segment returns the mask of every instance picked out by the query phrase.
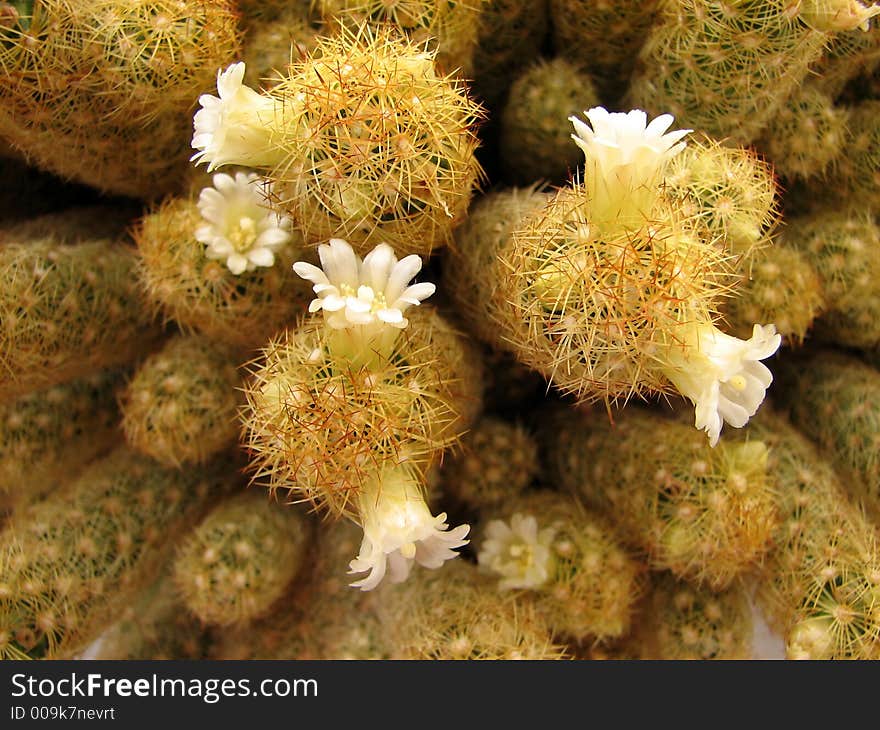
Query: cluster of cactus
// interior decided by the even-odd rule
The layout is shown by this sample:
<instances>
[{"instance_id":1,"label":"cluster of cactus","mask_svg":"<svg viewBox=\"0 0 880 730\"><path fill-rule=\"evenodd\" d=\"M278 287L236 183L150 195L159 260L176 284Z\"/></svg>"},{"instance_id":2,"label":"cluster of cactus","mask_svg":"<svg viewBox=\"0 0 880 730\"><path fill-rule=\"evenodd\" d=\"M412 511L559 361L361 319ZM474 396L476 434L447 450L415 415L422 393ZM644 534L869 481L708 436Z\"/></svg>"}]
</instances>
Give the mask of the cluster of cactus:
<instances>
[{"instance_id":1,"label":"cluster of cactus","mask_svg":"<svg viewBox=\"0 0 880 730\"><path fill-rule=\"evenodd\" d=\"M113 616L156 577L162 565L163 550L207 505L231 487L236 475L228 462L185 471L171 471L122 447L92 465L61 489L16 514L0 535L0 560L4 566L0 591L0 657L70 658L96 640Z\"/></svg>"},{"instance_id":2,"label":"cluster of cactus","mask_svg":"<svg viewBox=\"0 0 880 730\"><path fill-rule=\"evenodd\" d=\"M745 436L759 439L769 447L769 471L774 482L774 492L780 520L773 546L761 568L756 598L765 614L785 638L787 657L802 659L875 659L880 657L880 595L880 534L874 521L868 518L845 488L844 483L810 442L778 414L766 409L750 426Z\"/></svg>"},{"instance_id":3,"label":"cluster of cactus","mask_svg":"<svg viewBox=\"0 0 880 730\"><path fill-rule=\"evenodd\" d=\"M862 360L879 353L878 127L879 7L855 0L454 0L20 0L0 3L0 155L11 190L0 199L0 658L449 659L737 659L751 656L761 613L783 639L788 658L880 658L880 430L880 373ZM679 395L693 403L690 413L633 402ZM793 420L758 411L766 392ZM783 352L768 366L782 339L803 352ZM852 348L847 354L814 348L814 342Z\"/></svg>"},{"instance_id":4,"label":"cluster of cactus","mask_svg":"<svg viewBox=\"0 0 880 730\"><path fill-rule=\"evenodd\" d=\"M608 517L618 528L623 539L643 552L652 568L669 570L678 577L721 590L762 560L768 549L777 521L772 484L767 473L767 449L759 440L744 444L723 442L713 449L685 422L630 406L616 415L613 427L602 413L585 414L557 408L545 415L544 429L549 436L545 448L548 472L557 484L583 497L587 504Z\"/></svg>"}]
</instances>

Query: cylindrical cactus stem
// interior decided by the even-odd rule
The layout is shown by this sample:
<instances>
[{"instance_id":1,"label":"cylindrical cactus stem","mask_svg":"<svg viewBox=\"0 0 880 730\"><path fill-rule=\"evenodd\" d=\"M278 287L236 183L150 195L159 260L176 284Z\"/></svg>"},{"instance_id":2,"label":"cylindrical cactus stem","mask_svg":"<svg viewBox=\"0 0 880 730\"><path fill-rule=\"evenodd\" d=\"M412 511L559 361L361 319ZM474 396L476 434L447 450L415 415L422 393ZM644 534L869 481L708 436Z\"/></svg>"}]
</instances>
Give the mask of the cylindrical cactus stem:
<instances>
[{"instance_id":1,"label":"cylindrical cactus stem","mask_svg":"<svg viewBox=\"0 0 880 730\"><path fill-rule=\"evenodd\" d=\"M0 535L0 563L4 564L0 594L0 655L54 658L72 657L95 640L118 612L158 575L167 547L172 546L184 528L237 480L236 469L229 463L179 471L167 470L150 459L121 448L85 469L75 480L17 515Z\"/></svg>"},{"instance_id":2,"label":"cylindrical cactus stem","mask_svg":"<svg viewBox=\"0 0 880 730\"><path fill-rule=\"evenodd\" d=\"M550 413L545 431L553 434L545 448L549 478L586 499L586 503L609 517L618 528L623 539L645 552L652 568L669 570L679 577L718 590L724 589L739 575L761 561L768 549L777 518L772 491L766 472L767 450L760 442L730 444L723 442L713 449L688 423L638 408L629 407L616 415L614 426L603 413L586 414L573 409L559 408Z\"/></svg>"},{"instance_id":3,"label":"cylindrical cactus stem","mask_svg":"<svg viewBox=\"0 0 880 730\"><path fill-rule=\"evenodd\" d=\"M240 379L237 368L238 359L234 350L199 336L180 335L171 339L158 351L141 364L128 384L122 399L122 424L128 443L135 449L168 466L204 463L221 450L235 442L239 430L236 410L243 399L240 395Z\"/></svg>"},{"instance_id":4,"label":"cylindrical cactus stem","mask_svg":"<svg viewBox=\"0 0 880 730\"><path fill-rule=\"evenodd\" d=\"M831 191L835 197L847 204L859 208L866 207L872 210L880 210L880 99L869 99L849 108L848 124L844 144L845 154L840 155L828 180L821 183L821 192ZM820 194L814 188L814 194Z\"/></svg>"},{"instance_id":5,"label":"cylindrical cactus stem","mask_svg":"<svg viewBox=\"0 0 880 730\"><path fill-rule=\"evenodd\" d=\"M33 500L59 483L67 480L83 466L120 440L117 398L124 385L125 373L117 369L97 373L43 390L33 392L0 406L0 492L11 495L14 501Z\"/></svg>"},{"instance_id":6,"label":"cylindrical cactus stem","mask_svg":"<svg viewBox=\"0 0 880 730\"><path fill-rule=\"evenodd\" d=\"M181 544L175 557L173 571L174 581L186 607L204 623L220 626L247 623L266 613L283 594L302 568L310 542L311 525L301 509L272 503L261 493L248 492L234 497L216 506Z\"/></svg>"},{"instance_id":7,"label":"cylindrical cactus stem","mask_svg":"<svg viewBox=\"0 0 880 730\"><path fill-rule=\"evenodd\" d=\"M474 187L483 175L474 153L478 144L476 126L483 113L470 97L463 82L441 74L435 67L432 53L388 30L363 27L356 33L346 30L335 36L323 36L309 57L288 67L286 76L263 95L242 84L245 65L235 64L218 77L219 97L202 96L204 108L196 114L193 144L199 151L194 159L214 167L230 164L255 168L273 183L273 207L291 217L310 245L335 237L347 239L360 253L383 241L402 254L426 254L450 242L453 228L464 219Z\"/></svg>"},{"instance_id":8,"label":"cylindrical cactus stem","mask_svg":"<svg viewBox=\"0 0 880 730\"><path fill-rule=\"evenodd\" d=\"M206 244L196 237L208 224L195 198L174 198L167 200L143 218L134 233L139 255L138 277L156 311L179 324L184 331L198 333L220 342L245 348L261 346L274 334L291 322L306 308L310 292L308 286L290 271L292 264L301 256L302 238L292 231L288 242L273 253L273 265L258 267L235 274L221 256L208 257ZM231 220L224 227L227 234L238 241L241 224Z\"/></svg>"},{"instance_id":9,"label":"cylindrical cactus stem","mask_svg":"<svg viewBox=\"0 0 880 730\"><path fill-rule=\"evenodd\" d=\"M781 241L801 252L818 273L826 303L825 310L815 323L813 334L817 339L840 345L867 349L880 345L880 256L876 255L880 247L880 227L875 222L871 211L863 209L839 210L826 209L809 215L790 219L783 232Z\"/></svg>"},{"instance_id":10,"label":"cylindrical cactus stem","mask_svg":"<svg viewBox=\"0 0 880 730\"><path fill-rule=\"evenodd\" d=\"M488 509L504 504L509 500L515 499L527 488L538 472L538 449L533 436L523 426L490 416L483 416L462 438L459 449L445 459L440 476L444 491L453 495L460 501L472 508Z\"/></svg>"},{"instance_id":11,"label":"cylindrical cactus stem","mask_svg":"<svg viewBox=\"0 0 880 730\"><path fill-rule=\"evenodd\" d=\"M298 629L298 635L302 644L300 658L343 660L390 659L393 648L389 642L388 629L383 623L381 610L382 600L381 593L363 592L350 589L347 572L351 557L357 553L363 535L359 527L345 520L331 525L323 524L311 554L313 562L310 577L293 599L302 617ZM280 659L291 657L277 652L273 655Z\"/></svg>"},{"instance_id":12,"label":"cylindrical cactus stem","mask_svg":"<svg viewBox=\"0 0 880 730\"><path fill-rule=\"evenodd\" d=\"M845 145L848 114L845 108L835 106L832 97L813 85L808 85L795 92L769 123L757 144L772 162L777 173L783 177L804 179L825 176L840 156L847 151Z\"/></svg>"},{"instance_id":13,"label":"cylindrical cactus stem","mask_svg":"<svg viewBox=\"0 0 880 730\"><path fill-rule=\"evenodd\" d=\"M770 237L780 218L778 188L771 166L751 149L727 146L706 136L691 142L671 160L665 182L668 191L686 214L701 216L710 232L740 261L738 269L746 268L752 254L770 244Z\"/></svg>"},{"instance_id":14,"label":"cylindrical cactus stem","mask_svg":"<svg viewBox=\"0 0 880 730\"><path fill-rule=\"evenodd\" d=\"M79 655L78 659L121 660L197 660L206 658L210 642L208 628L189 612L178 596L167 564L166 568L154 583L143 591L128 605L121 609L122 616Z\"/></svg>"},{"instance_id":15,"label":"cylindrical cactus stem","mask_svg":"<svg viewBox=\"0 0 880 730\"><path fill-rule=\"evenodd\" d=\"M480 569L498 579L498 590L523 589L532 600L554 635L578 642L589 640L605 641L621 637L629 631L635 607L643 592L643 568L622 546L615 532L602 519L583 508L579 501L569 495L543 490L509 498L494 508L488 507L480 511L485 522L477 547Z\"/></svg>"},{"instance_id":16,"label":"cylindrical cactus stem","mask_svg":"<svg viewBox=\"0 0 880 730\"><path fill-rule=\"evenodd\" d=\"M344 27L354 30L365 27L380 28L392 28L408 37L412 42L429 48L436 53L437 63L443 73L458 73L464 78L472 78L474 73L473 55L477 45L480 17L485 0L459 0L452 2L445 0L408 0L404 2L389 2L385 0L315 0L314 2L325 25L325 32Z\"/></svg>"},{"instance_id":17,"label":"cylindrical cactus stem","mask_svg":"<svg viewBox=\"0 0 880 730\"><path fill-rule=\"evenodd\" d=\"M257 17L250 19L244 43L242 60L246 63L245 83L254 88L269 89L284 77L289 64L305 59L317 44L321 29L310 16L308 0L284 7L280 14L271 18Z\"/></svg>"},{"instance_id":18,"label":"cylindrical cactus stem","mask_svg":"<svg viewBox=\"0 0 880 730\"><path fill-rule=\"evenodd\" d=\"M53 237L3 243L0 250L0 401L16 397L31 391L107 368L128 363L148 351L159 340L161 333L140 293L135 273L136 259L133 250L118 241L95 240L69 245Z\"/></svg>"},{"instance_id":19,"label":"cylindrical cactus stem","mask_svg":"<svg viewBox=\"0 0 880 730\"><path fill-rule=\"evenodd\" d=\"M552 36L556 52L578 64L589 72L600 90L602 99L615 103L625 92L636 58L656 18L659 0L595 0L589 3L578 0L549 0L552 20Z\"/></svg>"},{"instance_id":20,"label":"cylindrical cactus stem","mask_svg":"<svg viewBox=\"0 0 880 730\"><path fill-rule=\"evenodd\" d=\"M381 592L354 591L348 585L346 571L352 555L356 553L362 537L361 529L347 519L335 523L322 525L316 532L314 543L309 549L309 566L302 571L307 574L302 581L298 580L289 596L282 599L284 610L277 610L250 624L224 631L214 653L216 659L262 659L361 660L390 658L392 648L388 641L388 630L383 624L381 614Z\"/></svg>"},{"instance_id":21,"label":"cylindrical cactus stem","mask_svg":"<svg viewBox=\"0 0 880 730\"><path fill-rule=\"evenodd\" d=\"M501 102L517 72L537 58L547 33L549 16L546 0L486 0L480 12L478 42L474 54L474 74L473 87L478 97L490 108L494 108Z\"/></svg>"},{"instance_id":22,"label":"cylindrical cactus stem","mask_svg":"<svg viewBox=\"0 0 880 730\"><path fill-rule=\"evenodd\" d=\"M880 616L877 609L880 598L880 538L876 525L851 501L852 491L843 487L849 480L841 480L813 444L781 416L766 409L748 428L745 437L759 439L769 447L769 473L773 481L780 521L771 550L761 569L756 599L773 627L785 634L787 658L812 659L880 659Z\"/></svg>"},{"instance_id":23,"label":"cylindrical cactus stem","mask_svg":"<svg viewBox=\"0 0 880 730\"><path fill-rule=\"evenodd\" d=\"M830 32L858 28L865 20L860 17L852 17L849 23L838 23L815 8L815 3L792 4L789 0L746 0L730 3L720 3L707 0L678 0L661 4L659 15L642 49L627 97L627 103L657 113L670 112L691 126L718 138L729 138L739 144L746 144L757 138L788 98L806 78L811 65L819 59ZM863 7L858 3L841 0L839 4Z\"/></svg>"},{"instance_id":24,"label":"cylindrical cactus stem","mask_svg":"<svg viewBox=\"0 0 880 730\"><path fill-rule=\"evenodd\" d=\"M382 588L382 605L396 659L486 660L499 659L517 659L538 660L566 658L567 652L563 644L554 642L549 629L533 604L510 593L499 593L493 579L479 574L477 567L458 559L440 571L422 571L404 584Z\"/></svg>"},{"instance_id":25,"label":"cylindrical cactus stem","mask_svg":"<svg viewBox=\"0 0 880 730\"><path fill-rule=\"evenodd\" d=\"M512 346L503 338L503 332L515 328L521 320L514 319L507 302L494 295L503 272L495 270L500 266L498 256L507 243L510 235L527 213L542 209L551 196L532 188L521 189L513 188L490 192L475 202L462 226L456 230L455 243L445 254L443 288L455 304L457 312L476 335L496 350L509 351ZM505 326L499 326L498 321L506 321Z\"/></svg>"},{"instance_id":26,"label":"cylindrical cactus stem","mask_svg":"<svg viewBox=\"0 0 880 730\"><path fill-rule=\"evenodd\" d=\"M880 65L880 26L875 22L867 33L860 29L837 33L828 43L822 56L812 67L812 71L815 75L813 81L816 86L833 98L837 98L852 80L860 76L869 77Z\"/></svg>"},{"instance_id":27,"label":"cylindrical cactus stem","mask_svg":"<svg viewBox=\"0 0 880 730\"><path fill-rule=\"evenodd\" d=\"M724 591L716 592L680 581L670 573L653 575L650 595L629 646L639 646L639 658L649 660L743 660L752 658L753 621L749 597L742 585L735 583Z\"/></svg>"},{"instance_id":28,"label":"cylindrical cactus stem","mask_svg":"<svg viewBox=\"0 0 880 730\"><path fill-rule=\"evenodd\" d=\"M408 312L409 326L394 343L393 354L379 368L358 368L334 359L327 340L333 335L315 318L273 340L255 365L252 379L246 384L247 407L243 414L244 442L251 455L251 469L255 478L266 483L272 491L282 490L293 500L305 500L335 516L357 516L357 495L383 469L406 461L423 475L447 447L453 445L474 420L481 406L482 374L476 351L429 306L424 303L417 311Z\"/></svg>"},{"instance_id":29,"label":"cylindrical cactus stem","mask_svg":"<svg viewBox=\"0 0 880 730\"><path fill-rule=\"evenodd\" d=\"M818 273L806 254L781 242L777 242L755 253L748 271L732 296L723 307L723 313L733 335L747 339L755 322L773 323L777 330L789 345L801 345L816 318L825 309L825 298Z\"/></svg>"},{"instance_id":30,"label":"cylindrical cactus stem","mask_svg":"<svg viewBox=\"0 0 880 730\"><path fill-rule=\"evenodd\" d=\"M864 501L867 507L880 517L880 371L852 356L830 351L817 350L794 360L781 362L776 400L787 409L794 424L822 447L830 461L851 478L844 479L854 498Z\"/></svg>"},{"instance_id":31,"label":"cylindrical cactus stem","mask_svg":"<svg viewBox=\"0 0 880 730\"><path fill-rule=\"evenodd\" d=\"M590 76L562 57L547 61L540 61L520 74L511 85L505 106L501 113L499 147L502 168L507 179L515 185L528 185L540 180L557 183L564 182L583 160L583 154L572 142L570 116L597 105L599 101Z\"/></svg>"},{"instance_id":32,"label":"cylindrical cactus stem","mask_svg":"<svg viewBox=\"0 0 880 730\"><path fill-rule=\"evenodd\" d=\"M201 0L197 2L173 0L93 0L81 3L64 0L43 0L22 3L16 21L0 26L0 66L5 70L0 83L0 134L25 153L40 168L111 193L153 199L178 188L191 151L188 142L193 102L216 74L217 68L231 62L239 53L237 13L229 0Z\"/></svg>"}]
</instances>

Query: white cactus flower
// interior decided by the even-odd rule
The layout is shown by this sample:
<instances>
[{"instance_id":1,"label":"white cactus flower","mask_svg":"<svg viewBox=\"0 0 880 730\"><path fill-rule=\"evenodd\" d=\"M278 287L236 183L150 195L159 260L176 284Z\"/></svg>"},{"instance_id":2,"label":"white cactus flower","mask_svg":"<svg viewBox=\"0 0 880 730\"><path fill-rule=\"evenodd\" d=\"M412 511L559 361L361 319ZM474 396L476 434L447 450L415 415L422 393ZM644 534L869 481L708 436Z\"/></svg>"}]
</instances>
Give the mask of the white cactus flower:
<instances>
[{"instance_id":1,"label":"white cactus flower","mask_svg":"<svg viewBox=\"0 0 880 730\"><path fill-rule=\"evenodd\" d=\"M500 576L499 589L535 589L545 584L550 577L553 560L551 548L555 534L554 528L550 527L539 530L537 520L534 516L517 513L510 519L510 525L501 520L491 520L486 527L486 537L478 554L478 561L481 569Z\"/></svg>"},{"instance_id":2,"label":"white cactus flower","mask_svg":"<svg viewBox=\"0 0 880 730\"><path fill-rule=\"evenodd\" d=\"M213 175L213 186L202 189L198 201L198 208L206 223L198 227L194 233L197 240L207 246L206 251L207 258L224 260L229 270L236 275L262 267L274 266L276 252L292 239L290 219L271 210L267 197L270 192L269 184L262 180L254 173L237 172L234 177L224 173Z\"/></svg>"},{"instance_id":3,"label":"white cactus flower","mask_svg":"<svg viewBox=\"0 0 880 730\"><path fill-rule=\"evenodd\" d=\"M276 115L278 111L275 100L243 84L245 63L239 62L229 66L225 71L218 71L217 85L219 97L204 93L198 98L201 109L194 115L194 133L191 146L199 151L190 158L196 164L207 162L209 172L222 165L235 164L250 167L270 167L283 159L285 153L272 143L273 131L278 122Z\"/></svg>"},{"instance_id":4,"label":"white cactus flower","mask_svg":"<svg viewBox=\"0 0 880 730\"><path fill-rule=\"evenodd\" d=\"M369 572L367 576L351 585L365 591L374 589L388 573L390 581L394 583L406 580L415 561L428 569L438 569L446 561L459 556L454 550L467 544L468 525L461 525L449 531L445 512L432 517L416 478L404 467L400 466L387 470L358 496L359 518L365 533L358 556L350 564L350 573Z\"/></svg>"},{"instance_id":5,"label":"white cactus flower","mask_svg":"<svg viewBox=\"0 0 880 730\"><path fill-rule=\"evenodd\" d=\"M410 255L398 261L391 246L379 243L362 261L347 242L341 239L330 239L329 244L319 246L319 256L323 269L305 262L294 263L293 270L301 277L313 283L313 290L318 297L310 303L309 312L323 311L326 324L330 329L348 333L344 338L336 338L337 347L343 347L346 355L354 361L359 361L370 352L387 355L399 331L407 327L409 321L403 316L406 310L431 296L437 290L433 283L408 284L421 269L422 261L418 255Z\"/></svg>"},{"instance_id":6,"label":"white cactus flower","mask_svg":"<svg viewBox=\"0 0 880 730\"><path fill-rule=\"evenodd\" d=\"M746 341L726 334L710 323L687 323L679 326L675 343L668 347L661 369L678 390L695 404L695 427L706 431L712 446L716 446L724 421L736 428L742 428L757 411L772 380L771 371L760 361L775 354L782 340L774 325L754 325L752 337Z\"/></svg>"},{"instance_id":7,"label":"white cactus flower","mask_svg":"<svg viewBox=\"0 0 880 730\"><path fill-rule=\"evenodd\" d=\"M649 214L660 188L668 161L686 146L681 139L693 130L666 131L674 121L670 114L660 115L648 124L646 112L637 109L626 113L610 113L601 106L584 111L590 125L573 116L569 118L576 131L571 137L586 156L584 181L592 202L591 212L601 222L619 219L624 225L642 225Z\"/></svg>"}]
</instances>

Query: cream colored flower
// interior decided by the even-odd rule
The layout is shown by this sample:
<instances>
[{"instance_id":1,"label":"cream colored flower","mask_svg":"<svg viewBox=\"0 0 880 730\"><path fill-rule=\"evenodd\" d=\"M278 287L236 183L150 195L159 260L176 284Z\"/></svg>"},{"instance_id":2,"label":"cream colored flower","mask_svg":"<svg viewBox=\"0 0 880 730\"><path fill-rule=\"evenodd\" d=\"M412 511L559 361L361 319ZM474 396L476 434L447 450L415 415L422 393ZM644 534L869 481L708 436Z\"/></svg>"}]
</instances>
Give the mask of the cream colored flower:
<instances>
[{"instance_id":1,"label":"cream colored flower","mask_svg":"<svg viewBox=\"0 0 880 730\"><path fill-rule=\"evenodd\" d=\"M646 112L635 109L627 113L610 113L602 107L595 107L585 111L589 125L573 116L569 118L576 131L571 137L585 154L584 182L591 197L591 214L601 222L618 220L625 225L642 225L648 217L661 185L668 161L685 147L685 142L679 141L692 130L666 131L674 121L670 114L660 115L648 124Z\"/></svg>"},{"instance_id":2,"label":"cream colored flower","mask_svg":"<svg viewBox=\"0 0 880 730\"><path fill-rule=\"evenodd\" d=\"M207 162L209 172L222 165L233 164L249 167L270 167L283 159L284 154L272 141L274 128L278 123L276 101L270 97L263 95L243 84L245 63L239 62L229 66L225 71L218 71L217 85L219 98L206 93L199 97L201 108L194 116L194 133L191 146L199 151L190 158L196 164Z\"/></svg>"},{"instance_id":3,"label":"cream colored flower","mask_svg":"<svg viewBox=\"0 0 880 730\"><path fill-rule=\"evenodd\" d=\"M772 380L771 371L760 361L774 354L780 345L781 338L773 325L754 325L752 337L746 341L723 333L711 323L687 323L679 326L675 342L666 351L662 371L681 393L695 404L695 426L708 434L711 446L716 446L724 421L736 428L742 428L757 411Z\"/></svg>"},{"instance_id":4,"label":"cream colored flower","mask_svg":"<svg viewBox=\"0 0 880 730\"><path fill-rule=\"evenodd\" d=\"M480 568L500 576L499 589L537 589L548 581L553 563L551 548L556 531L551 526L540 530L535 516L516 513L510 520L510 525L500 520L491 520L486 527L486 537L477 556Z\"/></svg>"},{"instance_id":5,"label":"cream colored flower","mask_svg":"<svg viewBox=\"0 0 880 730\"><path fill-rule=\"evenodd\" d=\"M821 31L830 32L851 31L857 29L865 31L870 30L870 20L880 14L880 5L867 6L857 0L803 0L800 9L800 15L809 26Z\"/></svg>"},{"instance_id":6,"label":"cream colored flower","mask_svg":"<svg viewBox=\"0 0 880 730\"><path fill-rule=\"evenodd\" d=\"M291 220L270 210L267 196L270 191L269 184L262 180L254 173L237 172L234 177L220 172L213 177L214 186L202 189L198 202L199 211L206 222L195 230L196 239L207 246L206 253L207 258L224 260L230 271L236 275L262 267L271 267L275 261L274 253L291 240Z\"/></svg>"},{"instance_id":7,"label":"cream colored flower","mask_svg":"<svg viewBox=\"0 0 880 730\"><path fill-rule=\"evenodd\" d=\"M418 255L410 255L398 261L391 247L384 243L377 246L361 261L349 244L341 239L331 239L328 244L319 246L319 256L323 269L305 262L296 262L293 267L296 274L313 283L313 290L318 296L310 303L309 312L323 311L326 324L343 335L334 339L337 353L357 363L365 362L374 356L387 356L399 331L407 327L409 321L402 315L411 306L416 305L433 294L437 288L431 283L408 284L420 270L423 263Z\"/></svg>"},{"instance_id":8,"label":"cream colored flower","mask_svg":"<svg viewBox=\"0 0 880 730\"><path fill-rule=\"evenodd\" d=\"M439 568L446 561L459 556L454 550L467 544L468 525L461 525L449 531L445 513L432 516L417 481L406 467L398 466L387 470L358 496L359 517L364 531L364 536L358 556L350 563L350 573L369 572L367 576L351 585L365 591L375 588L387 573L391 582L402 582L407 578L414 562L431 569Z\"/></svg>"}]
</instances>

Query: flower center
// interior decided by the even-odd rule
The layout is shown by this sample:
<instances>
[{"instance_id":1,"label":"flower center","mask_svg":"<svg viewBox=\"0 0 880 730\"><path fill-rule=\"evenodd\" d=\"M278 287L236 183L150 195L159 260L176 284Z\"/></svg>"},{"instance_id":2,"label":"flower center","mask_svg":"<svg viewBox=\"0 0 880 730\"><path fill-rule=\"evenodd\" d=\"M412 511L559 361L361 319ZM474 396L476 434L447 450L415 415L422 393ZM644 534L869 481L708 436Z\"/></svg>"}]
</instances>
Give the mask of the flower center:
<instances>
[{"instance_id":1,"label":"flower center","mask_svg":"<svg viewBox=\"0 0 880 730\"><path fill-rule=\"evenodd\" d=\"M235 250L241 254L251 249L257 237L257 229L255 220L248 216L242 216L230 232L228 238Z\"/></svg>"}]
</instances>

